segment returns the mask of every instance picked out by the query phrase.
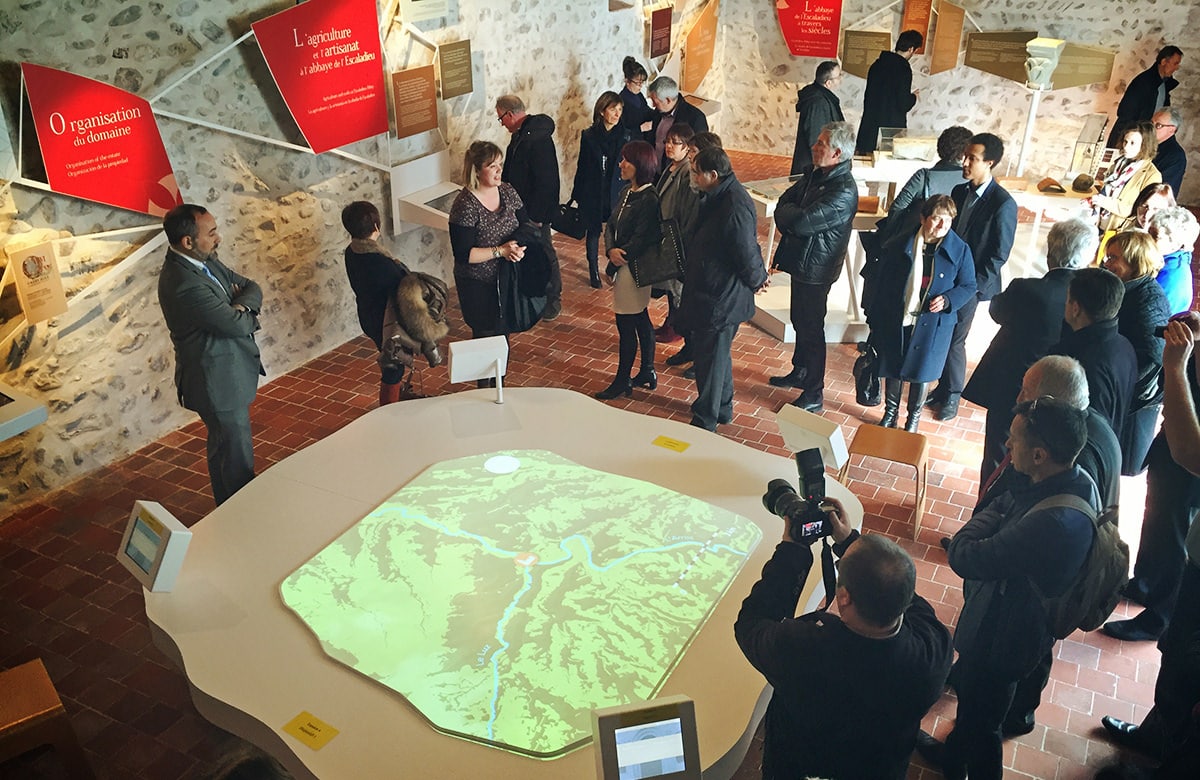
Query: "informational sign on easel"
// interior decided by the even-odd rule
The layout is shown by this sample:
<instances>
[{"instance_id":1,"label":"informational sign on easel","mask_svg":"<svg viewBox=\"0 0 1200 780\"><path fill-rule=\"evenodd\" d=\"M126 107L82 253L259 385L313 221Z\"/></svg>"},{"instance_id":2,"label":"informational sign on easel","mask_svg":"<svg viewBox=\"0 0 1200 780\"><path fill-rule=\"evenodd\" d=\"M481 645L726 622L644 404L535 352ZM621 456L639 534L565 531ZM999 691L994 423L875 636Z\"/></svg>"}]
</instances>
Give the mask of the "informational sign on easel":
<instances>
[{"instance_id":1,"label":"informational sign on easel","mask_svg":"<svg viewBox=\"0 0 1200 780\"><path fill-rule=\"evenodd\" d=\"M32 324L66 313L68 307L53 243L49 241L32 246L7 251L19 300L27 323Z\"/></svg>"}]
</instances>

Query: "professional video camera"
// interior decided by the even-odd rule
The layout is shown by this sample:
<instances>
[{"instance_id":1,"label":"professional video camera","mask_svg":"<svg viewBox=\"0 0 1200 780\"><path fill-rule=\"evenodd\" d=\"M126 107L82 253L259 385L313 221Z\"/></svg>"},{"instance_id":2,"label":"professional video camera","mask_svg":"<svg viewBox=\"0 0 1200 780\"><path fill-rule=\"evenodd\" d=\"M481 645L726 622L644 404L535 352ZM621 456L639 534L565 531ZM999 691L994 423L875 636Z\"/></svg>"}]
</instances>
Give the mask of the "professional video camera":
<instances>
[{"instance_id":1,"label":"professional video camera","mask_svg":"<svg viewBox=\"0 0 1200 780\"><path fill-rule=\"evenodd\" d=\"M809 544L830 534L832 530L825 511L820 506L825 497L825 469L820 450L816 447L796 453L795 458L797 464L799 493L786 480L776 479L770 481L762 500L765 508L770 512L786 520L789 524L789 532L792 539L800 544Z\"/></svg>"}]
</instances>

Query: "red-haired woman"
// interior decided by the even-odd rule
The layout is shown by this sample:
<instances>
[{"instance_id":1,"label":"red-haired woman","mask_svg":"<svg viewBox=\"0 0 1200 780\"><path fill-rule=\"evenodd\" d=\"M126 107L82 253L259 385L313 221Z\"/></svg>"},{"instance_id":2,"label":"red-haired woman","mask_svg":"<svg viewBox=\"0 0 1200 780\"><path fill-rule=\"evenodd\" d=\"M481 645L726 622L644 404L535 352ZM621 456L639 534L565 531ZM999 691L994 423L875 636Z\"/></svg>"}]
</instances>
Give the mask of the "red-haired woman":
<instances>
[{"instance_id":1,"label":"red-haired woman","mask_svg":"<svg viewBox=\"0 0 1200 780\"><path fill-rule=\"evenodd\" d=\"M658 160L654 148L644 141L632 141L621 148L620 175L627 184L607 224L605 235L606 252L609 262L604 274L614 290L613 306L619 338L619 359L617 373L609 387L594 396L602 400L631 395L632 387L645 387L653 391L657 386L654 359L655 342L653 329L647 309L651 294L651 287L638 287L628 267L629 262L658 251L661 239L659 198L653 184L658 169ZM630 374L640 344L642 370L631 379Z\"/></svg>"}]
</instances>

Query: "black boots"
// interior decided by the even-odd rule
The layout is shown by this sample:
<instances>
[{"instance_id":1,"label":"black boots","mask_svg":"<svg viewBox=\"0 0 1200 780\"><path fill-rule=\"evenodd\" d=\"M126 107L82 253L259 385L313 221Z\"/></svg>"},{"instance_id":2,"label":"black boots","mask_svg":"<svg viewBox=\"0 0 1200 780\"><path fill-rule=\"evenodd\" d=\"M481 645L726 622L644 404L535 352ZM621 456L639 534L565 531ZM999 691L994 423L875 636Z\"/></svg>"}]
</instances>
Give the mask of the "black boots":
<instances>
[{"instance_id":1,"label":"black boots","mask_svg":"<svg viewBox=\"0 0 1200 780\"><path fill-rule=\"evenodd\" d=\"M898 425L899 407L904 383L900 379L884 378L884 411L879 424L884 427L894 428ZM917 432L923 407L926 402L928 383L909 383L907 410L908 414L904 430L913 433Z\"/></svg>"},{"instance_id":2,"label":"black boots","mask_svg":"<svg viewBox=\"0 0 1200 780\"><path fill-rule=\"evenodd\" d=\"M910 383L907 406L908 417L905 426L905 430L912 433L918 432L919 423L927 395L928 383Z\"/></svg>"},{"instance_id":3,"label":"black boots","mask_svg":"<svg viewBox=\"0 0 1200 780\"><path fill-rule=\"evenodd\" d=\"M884 411L879 423L880 427L893 428L897 427L900 402L903 384L900 379L884 378Z\"/></svg>"},{"instance_id":4,"label":"black boots","mask_svg":"<svg viewBox=\"0 0 1200 780\"><path fill-rule=\"evenodd\" d=\"M598 289L602 287L598 266L598 258L588 258L590 287Z\"/></svg>"},{"instance_id":5,"label":"black boots","mask_svg":"<svg viewBox=\"0 0 1200 780\"><path fill-rule=\"evenodd\" d=\"M658 382L655 368L651 367L642 367L638 374L631 380L632 387L643 387L652 391L657 388Z\"/></svg>"},{"instance_id":6,"label":"black boots","mask_svg":"<svg viewBox=\"0 0 1200 780\"><path fill-rule=\"evenodd\" d=\"M622 395L627 396L632 396L632 385L630 380L627 376L623 378L619 377L614 379L607 389L594 393L594 397L600 400L610 400Z\"/></svg>"}]
</instances>

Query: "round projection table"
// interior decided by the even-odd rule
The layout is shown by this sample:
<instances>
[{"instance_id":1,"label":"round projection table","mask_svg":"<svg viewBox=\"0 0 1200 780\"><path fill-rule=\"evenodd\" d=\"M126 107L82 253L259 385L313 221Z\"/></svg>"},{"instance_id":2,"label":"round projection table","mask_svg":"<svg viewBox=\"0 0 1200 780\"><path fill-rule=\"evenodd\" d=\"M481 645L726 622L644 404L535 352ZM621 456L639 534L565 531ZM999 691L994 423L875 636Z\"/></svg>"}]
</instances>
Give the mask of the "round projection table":
<instances>
[{"instance_id":1,"label":"round projection table","mask_svg":"<svg viewBox=\"0 0 1200 780\"><path fill-rule=\"evenodd\" d=\"M559 389L513 388L498 406L491 391L481 390L384 406L272 467L192 528L194 536L173 592L144 594L154 642L186 672L196 707L207 719L273 753L298 778L423 777L587 778L596 771L579 696L616 697L688 696L694 698L704 776L729 777L740 763L766 701L765 683L736 647L732 629L736 613L778 541L782 522L762 509L760 498L769 479L797 480L794 463L684 424L617 410L577 393ZM858 526L862 506L843 486L827 478L827 492L843 501ZM818 600L819 565L811 573L801 601L807 610Z\"/></svg>"}]
</instances>

